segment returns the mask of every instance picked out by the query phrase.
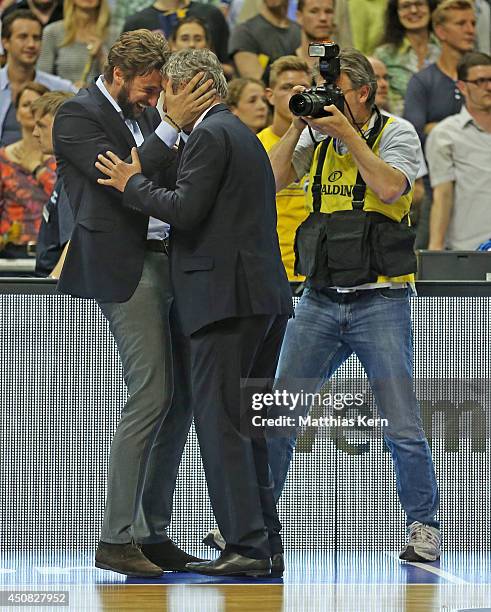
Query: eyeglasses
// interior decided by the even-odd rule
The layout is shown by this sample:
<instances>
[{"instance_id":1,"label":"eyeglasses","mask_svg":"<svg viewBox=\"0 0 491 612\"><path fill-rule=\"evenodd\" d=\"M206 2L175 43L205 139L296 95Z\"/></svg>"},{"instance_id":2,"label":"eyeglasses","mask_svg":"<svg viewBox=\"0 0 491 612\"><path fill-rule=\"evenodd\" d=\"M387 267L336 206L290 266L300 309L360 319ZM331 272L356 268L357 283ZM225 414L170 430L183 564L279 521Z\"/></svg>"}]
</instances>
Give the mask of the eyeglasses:
<instances>
[{"instance_id":1,"label":"eyeglasses","mask_svg":"<svg viewBox=\"0 0 491 612\"><path fill-rule=\"evenodd\" d=\"M478 87L482 89L484 89L487 85L491 83L491 77L483 77L473 80L464 80L464 82L474 84Z\"/></svg>"},{"instance_id":2,"label":"eyeglasses","mask_svg":"<svg viewBox=\"0 0 491 612\"><path fill-rule=\"evenodd\" d=\"M417 11L428 7L427 1L421 0L414 0L407 2L402 2L398 7L398 11L402 13L406 13L410 11L414 7Z\"/></svg>"}]
</instances>

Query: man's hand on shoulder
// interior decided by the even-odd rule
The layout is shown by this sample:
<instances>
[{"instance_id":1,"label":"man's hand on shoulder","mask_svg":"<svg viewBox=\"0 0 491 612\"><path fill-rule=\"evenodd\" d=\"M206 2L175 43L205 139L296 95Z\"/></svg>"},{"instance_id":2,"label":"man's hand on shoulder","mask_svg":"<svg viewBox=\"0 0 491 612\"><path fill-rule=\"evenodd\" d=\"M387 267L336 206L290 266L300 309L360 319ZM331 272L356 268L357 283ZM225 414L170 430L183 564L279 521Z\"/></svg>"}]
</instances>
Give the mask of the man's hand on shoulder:
<instances>
[{"instance_id":1,"label":"man's hand on shoulder","mask_svg":"<svg viewBox=\"0 0 491 612\"><path fill-rule=\"evenodd\" d=\"M171 80L166 81L164 91L164 110L167 116L170 120L169 123L174 127L182 129L187 126L192 125L197 118L206 110L216 95L216 89L212 88L213 82L210 78L198 87L196 87L205 74L201 72L195 75L185 86L175 91Z\"/></svg>"},{"instance_id":2,"label":"man's hand on shoulder","mask_svg":"<svg viewBox=\"0 0 491 612\"><path fill-rule=\"evenodd\" d=\"M142 169L137 150L136 148L132 148L131 155L132 160L131 164L126 163L110 150L106 152L107 157L102 154L98 155L98 160L95 164L96 168L102 173L110 178L104 179L99 178L97 181L99 184L113 187L123 193L127 183L132 176L141 173Z\"/></svg>"},{"instance_id":3,"label":"man's hand on shoulder","mask_svg":"<svg viewBox=\"0 0 491 612\"><path fill-rule=\"evenodd\" d=\"M315 118L307 117L304 119L312 128L321 133L334 138L339 139L346 143L349 138L357 135L357 133L344 114L340 112L338 108L334 105L324 106L324 111L331 113L331 116Z\"/></svg>"}]
</instances>

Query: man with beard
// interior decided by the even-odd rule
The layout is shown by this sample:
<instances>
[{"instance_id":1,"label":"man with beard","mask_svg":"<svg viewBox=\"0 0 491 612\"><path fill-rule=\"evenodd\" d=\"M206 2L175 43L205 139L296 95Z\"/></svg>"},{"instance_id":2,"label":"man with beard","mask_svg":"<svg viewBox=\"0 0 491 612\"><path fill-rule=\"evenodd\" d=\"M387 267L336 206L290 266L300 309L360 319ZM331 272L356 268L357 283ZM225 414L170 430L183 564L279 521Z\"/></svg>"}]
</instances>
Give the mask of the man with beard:
<instances>
[{"instance_id":1,"label":"man with beard","mask_svg":"<svg viewBox=\"0 0 491 612\"><path fill-rule=\"evenodd\" d=\"M301 41L299 25L288 19L287 15L288 9L288 0L264 0L264 5L259 14L236 27L231 36L229 44L229 54L233 59L240 76L267 80L268 66L281 56L294 54Z\"/></svg>"},{"instance_id":2,"label":"man with beard","mask_svg":"<svg viewBox=\"0 0 491 612\"><path fill-rule=\"evenodd\" d=\"M178 95L166 97L167 115L163 122L155 108L162 89L162 68L169 55L167 42L160 34L139 30L121 35L109 52L105 73L92 85L64 104L57 113L54 124L54 147L59 171L75 216L75 225L58 287L61 292L97 301L117 344L129 396L113 439L109 461L106 504L100 542L96 554L96 566L131 576L157 577L165 570L183 570L186 563L197 559L178 548L167 535L177 471L191 421L190 387L186 379L185 344L178 335L176 326L170 321L173 298L169 277L168 241L169 225L120 204L121 196L116 190L99 185L97 180L104 176L93 167L99 154L112 150L127 159L133 146L138 146L145 176L167 187L175 186L176 152L167 146L175 143L174 126L188 124L197 118L216 93L209 89L210 80L196 88L203 73L196 75Z\"/></svg>"},{"instance_id":3,"label":"man with beard","mask_svg":"<svg viewBox=\"0 0 491 612\"><path fill-rule=\"evenodd\" d=\"M302 28L301 39L301 44L296 51L296 55L306 62L309 66L312 69L318 65L318 58L309 57L309 43L330 39L334 36L334 0L299 0L297 10L297 21Z\"/></svg>"},{"instance_id":4,"label":"man with beard","mask_svg":"<svg viewBox=\"0 0 491 612\"><path fill-rule=\"evenodd\" d=\"M46 25L63 19L63 2L60 0L21 0L21 1L13 4L4 10L2 14L2 20L13 11L19 9L29 9L37 18L43 27Z\"/></svg>"}]
</instances>

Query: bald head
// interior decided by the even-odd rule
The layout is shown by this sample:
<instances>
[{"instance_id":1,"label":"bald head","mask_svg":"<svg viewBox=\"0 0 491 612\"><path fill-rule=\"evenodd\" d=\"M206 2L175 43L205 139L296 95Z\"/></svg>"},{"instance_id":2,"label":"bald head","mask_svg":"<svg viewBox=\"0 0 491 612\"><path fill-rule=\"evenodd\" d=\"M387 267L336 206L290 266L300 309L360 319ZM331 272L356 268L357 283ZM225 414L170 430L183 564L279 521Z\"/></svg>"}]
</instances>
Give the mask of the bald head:
<instances>
[{"instance_id":1,"label":"bald head","mask_svg":"<svg viewBox=\"0 0 491 612\"><path fill-rule=\"evenodd\" d=\"M375 103L378 107L385 110L389 110L389 102L388 100L389 86L387 68L385 64L380 60L374 57L367 57L374 71L377 81L377 91Z\"/></svg>"}]
</instances>

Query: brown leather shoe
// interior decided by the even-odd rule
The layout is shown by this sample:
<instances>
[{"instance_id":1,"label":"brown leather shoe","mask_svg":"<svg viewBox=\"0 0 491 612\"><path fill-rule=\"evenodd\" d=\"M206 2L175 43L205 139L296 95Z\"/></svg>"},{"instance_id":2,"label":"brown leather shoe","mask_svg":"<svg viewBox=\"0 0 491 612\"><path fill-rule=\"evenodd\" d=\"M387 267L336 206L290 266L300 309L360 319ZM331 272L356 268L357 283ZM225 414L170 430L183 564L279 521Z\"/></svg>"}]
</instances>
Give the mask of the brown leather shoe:
<instances>
[{"instance_id":1,"label":"brown leather shoe","mask_svg":"<svg viewBox=\"0 0 491 612\"><path fill-rule=\"evenodd\" d=\"M164 573L162 569L147 559L138 546L133 543L121 544L113 544L100 541L99 542L95 557L95 566L99 568L104 569L123 574L132 577L152 578L161 576Z\"/></svg>"}]
</instances>

